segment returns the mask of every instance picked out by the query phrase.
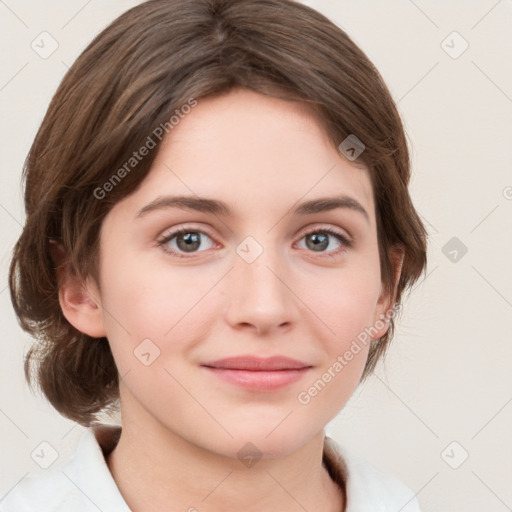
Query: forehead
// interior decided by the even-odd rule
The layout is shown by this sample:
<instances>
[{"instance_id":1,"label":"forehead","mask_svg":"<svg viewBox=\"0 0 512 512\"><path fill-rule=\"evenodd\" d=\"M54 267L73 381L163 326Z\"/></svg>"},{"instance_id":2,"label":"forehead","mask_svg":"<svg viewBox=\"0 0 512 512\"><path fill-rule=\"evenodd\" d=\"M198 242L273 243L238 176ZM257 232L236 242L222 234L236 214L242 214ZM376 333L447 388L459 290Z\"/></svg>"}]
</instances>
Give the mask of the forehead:
<instances>
[{"instance_id":1,"label":"forehead","mask_svg":"<svg viewBox=\"0 0 512 512\"><path fill-rule=\"evenodd\" d=\"M189 195L219 199L229 205L230 213L241 215L255 211L282 214L283 208L290 209L298 203L320 197L345 195L363 205L370 217L374 217L373 194L368 170L347 160L332 143L315 114L304 104L286 101L242 89L237 89L227 94L211 98L199 99L198 104L189 114L183 116L164 139L149 174L136 192L126 201L132 210L164 194Z\"/></svg>"}]
</instances>

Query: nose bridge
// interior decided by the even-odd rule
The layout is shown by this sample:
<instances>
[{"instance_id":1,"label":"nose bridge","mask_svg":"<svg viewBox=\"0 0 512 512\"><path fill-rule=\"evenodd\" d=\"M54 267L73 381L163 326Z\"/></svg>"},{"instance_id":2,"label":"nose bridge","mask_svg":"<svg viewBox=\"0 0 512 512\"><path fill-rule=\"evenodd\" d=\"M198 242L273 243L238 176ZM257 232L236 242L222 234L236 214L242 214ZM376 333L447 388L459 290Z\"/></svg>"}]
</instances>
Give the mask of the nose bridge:
<instances>
[{"instance_id":1,"label":"nose bridge","mask_svg":"<svg viewBox=\"0 0 512 512\"><path fill-rule=\"evenodd\" d=\"M278 327L284 324L292 323L298 318L296 302L289 283L290 276L280 248L271 236L265 236L263 243L249 235L237 246L234 258L230 289L230 303L228 315L228 320L232 325L239 324L249 324L259 331L263 331Z\"/></svg>"}]
</instances>

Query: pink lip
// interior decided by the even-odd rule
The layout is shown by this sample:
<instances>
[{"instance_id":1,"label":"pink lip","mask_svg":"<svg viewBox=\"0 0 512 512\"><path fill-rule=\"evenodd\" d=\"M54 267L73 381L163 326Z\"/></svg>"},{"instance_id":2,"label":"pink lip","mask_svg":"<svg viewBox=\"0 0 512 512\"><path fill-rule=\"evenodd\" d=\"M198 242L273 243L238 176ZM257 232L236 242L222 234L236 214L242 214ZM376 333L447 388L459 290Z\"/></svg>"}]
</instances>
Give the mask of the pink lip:
<instances>
[{"instance_id":1,"label":"pink lip","mask_svg":"<svg viewBox=\"0 0 512 512\"><path fill-rule=\"evenodd\" d=\"M220 378L231 383L256 391L272 391L293 383L300 379L312 366L301 361L282 356L278 356L269 358L262 358L251 356L243 356L223 359L202 364L208 371Z\"/></svg>"},{"instance_id":2,"label":"pink lip","mask_svg":"<svg viewBox=\"0 0 512 512\"><path fill-rule=\"evenodd\" d=\"M250 356L242 356L227 358L209 362L202 363L202 366L227 369L239 370L262 371L287 370L294 370L313 366L305 362L283 356L276 356L267 358L263 358L249 355Z\"/></svg>"}]
</instances>

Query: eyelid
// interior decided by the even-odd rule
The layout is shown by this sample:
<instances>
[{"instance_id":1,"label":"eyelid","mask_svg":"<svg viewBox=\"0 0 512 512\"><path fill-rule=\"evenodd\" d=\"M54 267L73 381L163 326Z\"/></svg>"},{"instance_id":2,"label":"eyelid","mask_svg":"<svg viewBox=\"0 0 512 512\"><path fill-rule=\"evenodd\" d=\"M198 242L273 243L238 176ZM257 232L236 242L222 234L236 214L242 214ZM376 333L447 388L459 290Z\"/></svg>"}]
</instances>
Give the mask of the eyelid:
<instances>
[{"instance_id":1,"label":"eyelid","mask_svg":"<svg viewBox=\"0 0 512 512\"><path fill-rule=\"evenodd\" d=\"M320 232L327 232L335 234L348 240L353 242L353 238L348 232L348 231L338 227L334 227L328 224L324 225L320 224L316 224L304 228L300 232L301 238L306 235L313 233Z\"/></svg>"},{"instance_id":2,"label":"eyelid","mask_svg":"<svg viewBox=\"0 0 512 512\"><path fill-rule=\"evenodd\" d=\"M354 246L354 239L347 232L343 233L340 228L335 228L330 225L313 225L302 229L299 233L297 243L307 235L315 233L326 233L338 239L343 246L339 249L334 251L316 253L320 257L335 257L348 250ZM207 251L201 251L187 255L164 247L165 244L181 233L186 232L197 232L208 236L213 241L214 245L219 245L215 237L208 228L193 226L195 225L181 225L175 228L170 228L157 238L156 243L165 252L172 255L183 258L192 258L196 255Z\"/></svg>"},{"instance_id":3,"label":"eyelid","mask_svg":"<svg viewBox=\"0 0 512 512\"><path fill-rule=\"evenodd\" d=\"M212 233L208 228L193 226L195 225L181 225L175 228L170 228L165 231L158 238L160 241L171 237L171 238L182 232L197 232L208 235L211 239L215 241L215 237Z\"/></svg>"}]
</instances>

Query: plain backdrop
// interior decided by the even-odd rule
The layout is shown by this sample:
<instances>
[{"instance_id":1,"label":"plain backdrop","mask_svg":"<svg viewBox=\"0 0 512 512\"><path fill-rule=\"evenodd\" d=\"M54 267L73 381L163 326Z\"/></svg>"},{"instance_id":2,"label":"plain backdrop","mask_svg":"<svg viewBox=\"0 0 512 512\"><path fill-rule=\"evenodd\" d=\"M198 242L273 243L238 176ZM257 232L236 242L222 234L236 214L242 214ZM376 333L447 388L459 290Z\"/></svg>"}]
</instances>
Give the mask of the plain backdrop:
<instances>
[{"instance_id":1,"label":"plain backdrop","mask_svg":"<svg viewBox=\"0 0 512 512\"><path fill-rule=\"evenodd\" d=\"M512 279L510 270L512 245L512 1L312 0L305 3L319 10L348 32L380 70L394 97L407 129L413 161L412 197L429 231L428 272L408 297L388 356L378 367L374 376L357 390L346 407L326 429L331 436L353 448L380 469L397 476L416 492L423 512L500 512L512 509ZM44 471L32 456L44 441L54 448L58 463L72 453L84 428L62 418L45 400L32 394L23 379L23 356L31 341L18 325L10 302L7 279L11 251L25 221L20 180L23 162L51 98L68 67L98 32L124 11L140 2L133 0L70 0L66 1L4 0L0 2L0 74L1 142L0 177L1 266L0 307L2 322L0 409L0 498L26 474ZM32 48L42 32L48 32L59 46L45 59Z\"/></svg>"}]
</instances>

